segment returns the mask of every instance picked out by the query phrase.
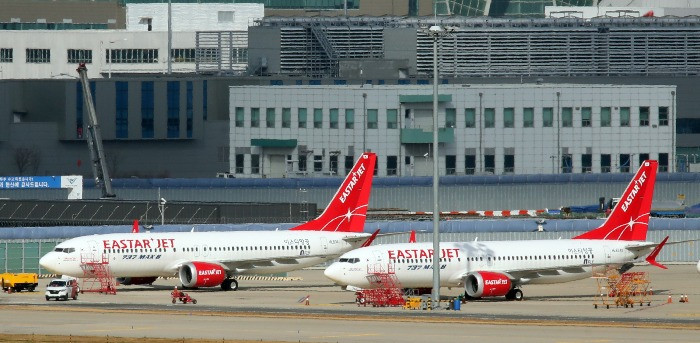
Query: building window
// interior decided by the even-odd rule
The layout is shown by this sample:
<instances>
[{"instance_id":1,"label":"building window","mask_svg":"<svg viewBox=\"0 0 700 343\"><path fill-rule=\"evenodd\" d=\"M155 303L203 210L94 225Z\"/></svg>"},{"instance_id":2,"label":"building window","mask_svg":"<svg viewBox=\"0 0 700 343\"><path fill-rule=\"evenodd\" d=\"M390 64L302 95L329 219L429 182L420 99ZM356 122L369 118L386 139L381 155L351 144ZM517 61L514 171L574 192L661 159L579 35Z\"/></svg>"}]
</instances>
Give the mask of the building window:
<instances>
[{"instance_id":1,"label":"building window","mask_svg":"<svg viewBox=\"0 0 700 343\"><path fill-rule=\"evenodd\" d=\"M445 157L445 161L446 175L455 175L456 173L456 156L454 155L446 155Z\"/></svg>"},{"instance_id":2,"label":"building window","mask_svg":"<svg viewBox=\"0 0 700 343\"><path fill-rule=\"evenodd\" d=\"M514 126L514 108L504 108L503 112L504 126L506 128L513 128Z\"/></svg>"},{"instance_id":3,"label":"building window","mask_svg":"<svg viewBox=\"0 0 700 343\"><path fill-rule=\"evenodd\" d=\"M11 48L0 48L0 63L12 63L13 61L13 49Z\"/></svg>"},{"instance_id":4,"label":"building window","mask_svg":"<svg viewBox=\"0 0 700 343\"><path fill-rule=\"evenodd\" d=\"M331 175L337 175L338 173L338 155L336 154L331 154L329 157L329 171Z\"/></svg>"},{"instance_id":5,"label":"building window","mask_svg":"<svg viewBox=\"0 0 700 343\"><path fill-rule=\"evenodd\" d=\"M235 157L235 173L238 174L243 174L244 172L244 154L236 154Z\"/></svg>"},{"instance_id":6,"label":"building window","mask_svg":"<svg viewBox=\"0 0 700 343\"><path fill-rule=\"evenodd\" d=\"M335 108L333 108L329 110L329 127L332 129L337 129L339 125L338 123L339 117L339 109Z\"/></svg>"},{"instance_id":7,"label":"building window","mask_svg":"<svg viewBox=\"0 0 700 343\"><path fill-rule=\"evenodd\" d=\"M506 154L505 156L504 154L504 173L506 173L511 174L515 172L514 168L515 166L515 155L510 154Z\"/></svg>"},{"instance_id":8,"label":"building window","mask_svg":"<svg viewBox=\"0 0 700 343\"><path fill-rule=\"evenodd\" d=\"M298 108L297 112L298 114L298 128L306 128L307 126L307 109L305 108Z\"/></svg>"},{"instance_id":9,"label":"building window","mask_svg":"<svg viewBox=\"0 0 700 343\"><path fill-rule=\"evenodd\" d=\"M177 81L168 81L167 86L167 138L175 138L179 137L180 123L180 83Z\"/></svg>"},{"instance_id":10,"label":"building window","mask_svg":"<svg viewBox=\"0 0 700 343\"><path fill-rule=\"evenodd\" d=\"M115 118L116 138L128 138L128 82L118 81L120 82L115 82L115 87L116 95L115 93L116 109Z\"/></svg>"},{"instance_id":11,"label":"building window","mask_svg":"<svg viewBox=\"0 0 700 343\"><path fill-rule=\"evenodd\" d=\"M234 21L234 11L218 11L218 23L233 23Z\"/></svg>"},{"instance_id":12,"label":"building window","mask_svg":"<svg viewBox=\"0 0 700 343\"><path fill-rule=\"evenodd\" d=\"M154 81L142 81L141 84L141 126L142 138L154 138Z\"/></svg>"},{"instance_id":13,"label":"building window","mask_svg":"<svg viewBox=\"0 0 700 343\"><path fill-rule=\"evenodd\" d=\"M107 52L108 59L107 63L111 63L128 64L149 64L158 63L158 49L108 49Z\"/></svg>"},{"instance_id":14,"label":"building window","mask_svg":"<svg viewBox=\"0 0 700 343\"><path fill-rule=\"evenodd\" d=\"M266 127L269 128L275 128L276 114L275 108L267 108L266 111Z\"/></svg>"},{"instance_id":15,"label":"building window","mask_svg":"<svg viewBox=\"0 0 700 343\"><path fill-rule=\"evenodd\" d=\"M194 59L200 63L218 63L220 59L220 50L217 48L196 48L195 51L196 55Z\"/></svg>"},{"instance_id":16,"label":"building window","mask_svg":"<svg viewBox=\"0 0 700 343\"><path fill-rule=\"evenodd\" d=\"M68 63L73 64L85 63L89 64L92 63L92 50L82 49L67 49L67 59Z\"/></svg>"},{"instance_id":17,"label":"building window","mask_svg":"<svg viewBox=\"0 0 700 343\"><path fill-rule=\"evenodd\" d=\"M631 156L628 154L620 154L619 159L620 172L622 172L626 173L630 172L630 167L632 164Z\"/></svg>"},{"instance_id":18,"label":"building window","mask_svg":"<svg viewBox=\"0 0 700 343\"><path fill-rule=\"evenodd\" d=\"M344 165L345 169L345 173L346 175L350 173L351 172L354 165L354 156L345 156L345 161Z\"/></svg>"},{"instance_id":19,"label":"building window","mask_svg":"<svg viewBox=\"0 0 700 343\"><path fill-rule=\"evenodd\" d=\"M291 128L291 108L282 108L282 128Z\"/></svg>"},{"instance_id":20,"label":"building window","mask_svg":"<svg viewBox=\"0 0 700 343\"><path fill-rule=\"evenodd\" d=\"M590 107L582 107L581 110L581 123L582 127L591 127L592 125L592 120L591 122L592 116L592 108Z\"/></svg>"},{"instance_id":21,"label":"building window","mask_svg":"<svg viewBox=\"0 0 700 343\"><path fill-rule=\"evenodd\" d=\"M254 154L252 154L251 157L251 174L260 174L260 155Z\"/></svg>"},{"instance_id":22,"label":"building window","mask_svg":"<svg viewBox=\"0 0 700 343\"><path fill-rule=\"evenodd\" d=\"M646 153L640 153L639 156L639 165L641 166L643 162L650 159L650 154Z\"/></svg>"},{"instance_id":23,"label":"building window","mask_svg":"<svg viewBox=\"0 0 700 343\"><path fill-rule=\"evenodd\" d=\"M465 155L465 174L467 175L471 175L475 174L476 168L476 156L474 155Z\"/></svg>"},{"instance_id":24,"label":"building window","mask_svg":"<svg viewBox=\"0 0 700 343\"><path fill-rule=\"evenodd\" d=\"M51 63L50 53L50 49L26 49L26 63Z\"/></svg>"},{"instance_id":25,"label":"building window","mask_svg":"<svg viewBox=\"0 0 700 343\"><path fill-rule=\"evenodd\" d=\"M611 125L611 108L609 107L602 107L601 109L601 113L600 126L603 127L610 127Z\"/></svg>"},{"instance_id":26,"label":"building window","mask_svg":"<svg viewBox=\"0 0 700 343\"><path fill-rule=\"evenodd\" d=\"M250 127L253 128L258 128L260 125L260 109L258 108L251 108L251 123Z\"/></svg>"},{"instance_id":27,"label":"building window","mask_svg":"<svg viewBox=\"0 0 700 343\"><path fill-rule=\"evenodd\" d=\"M378 110L376 109L367 109L367 129L377 129L378 127Z\"/></svg>"},{"instance_id":28,"label":"building window","mask_svg":"<svg viewBox=\"0 0 700 343\"><path fill-rule=\"evenodd\" d=\"M345 112L345 128L348 129L354 129L354 109L346 109Z\"/></svg>"},{"instance_id":29,"label":"building window","mask_svg":"<svg viewBox=\"0 0 700 343\"><path fill-rule=\"evenodd\" d=\"M186 86L187 87L186 92L186 138L192 138L193 130L193 116L194 118L193 109L193 81L187 81Z\"/></svg>"},{"instance_id":30,"label":"building window","mask_svg":"<svg viewBox=\"0 0 700 343\"><path fill-rule=\"evenodd\" d=\"M524 108L523 111L523 127L526 128L530 128L534 127L534 108Z\"/></svg>"},{"instance_id":31,"label":"building window","mask_svg":"<svg viewBox=\"0 0 700 343\"><path fill-rule=\"evenodd\" d=\"M398 157L396 156L387 156L387 176L393 176L398 174Z\"/></svg>"},{"instance_id":32,"label":"building window","mask_svg":"<svg viewBox=\"0 0 700 343\"><path fill-rule=\"evenodd\" d=\"M628 107L621 107L620 110L620 126L625 127L629 127L630 125L630 108Z\"/></svg>"},{"instance_id":33,"label":"building window","mask_svg":"<svg viewBox=\"0 0 700 343\"><path fill-rule=\"evenodd\" d=\"M601 154L601 164L600 162L601 168L601 173L610 173L611 171L611 155L609 154Z\"/></svg>"},{"instance_id":34,"label":"building window","mask_svg":"<svg viewBox=\"0 0 700 343\"><path fill-rule=\"evenodd\" d=\"M564 107L561 109L562 119L562 127L573 127L573 108L569 107Z\"/></svg>"},{"instance_id":35,"label":"building window","mask_svg":"<svg viewBox=\"0 0 700 343\"><path fill-rule=\"evenodd\" d=\"M448 128L452 128L456 127L456 109L454 108L446 108L445 111L446 118L445 121L445 127Z\"/></svg>"},{"instance_id":36,"label":"building window","mask_svg":"<svg viewBox=\"0 0 700 343\"><path fill-rule=\"evenodd\" d=\"M669 162L668 153L659 153L658 157L659 167L659 172L668 172L669 170Z\"/></svg>"},{"instance_id":37,"label":"building window","mask_svg":"<svg viewBox=\"0 0 700 343\"><path fill-rule=\"evenodd\" d=\"M660 107L658 108L659 124L657 125L662 126L668 126L668 113L669 115L668 107Z\"/></svg>"},{"instance_id":38,"label":"building window","mask_svg":"<svg viewBox=\"0 0 700 343\"><path fill-rule=\"evenodd\" d=\"M307 170L307 155L305 154L300 154L298 157L298 168L299 172L304 172L304 174Z\"/></svg>"},{"instance_id":39,"label":"building window","mask_svg":"<svg viewBox=\"0 0 700 343\"><path fill-rule=\"evenodd\" d=\"M314 155L314 172L322 172L323 170L323 156L321 155Z\"/></svg>"},{"instance_id":40,"label":"building window","mask_svg":"<svg viewBox=\"0 0 700 343\"><path fill-rule=\"evenodd\" d=\"M572 173L573 171L573 159L571 154L563 154L562 157L562 173Z\"/></svg>"},{"instance_id":41,"label":"building window","mask_svg":"<svg viewBox=\"0 0 700 343\"><path fill-rule=\"evenodd\" d=\"M171 59L173 63L195 63L195 48L190 48L188 49L171 49Z\"/></svg>"},{"instance_id":42,"label":"building window","mask_svg":"<svg viewBox=\"0 0 700 343\"><path fill-rule=\"evenodd\" d=\"M649 126L649 116L650 108L648 107L640 107L639 110L639 125L642 126Z\"/></svg>"},{"instance_id":43,"label":"building window","mask_svg":"<svg viewBox=\"0 0 700 343\"><path fill-rule=\"evenodd\" d=\"M484 172L492 174L495 174L495 155L489 155L491 154L487 155L484 155Z\"/></svg>"},{"instance_id":44,"label":"building window","mask_svg":"<svg viewBox=\"0 0 700 343\"><path fill-rule=\"evenodd\" d=\"M476 109L474 108L465 108L465 127L468 128L475 128L475 123Z\"/></svg>"},{"instance_id":45,"label":"building window","mask_svg":"<svg viewBox=\"0 0 700 343\"><path fill-rule=\"evenodd\" d=\"M398 109L387 109L387 128L390 129L397 129L398 127Z\"/></svg>"},{"instance_id":46,"label":"building window","mask_svg":"<svg viewBox=\"0 0 700 343\"><path fill-rule=\"evenodd\" d=\"M583 173L591 173L592 171L592 154L583 154L581 158L582 172Z\"/></svg>"},{"instance_id":47,"label":"building window","mask_svg":"<svg viewBox=\"0 0 700 343\"><path fill-rule=\"evenodd\" d=\"M236 107L235 110L235 127L244 127L245 109L242 107Z\"/></svg>"},{"instance_id":48,"label":"building window","mask_svg":"<svg viewBox=\"0 0 700 343\"><path fill-rule=\"evenodd\" d=\"M484 109L484 127L487 128L494 128L495 126L495 109L493 108L488 108Z\"/></svg>"},{"instance_id":49,"label":"building window","mask_svg":"<svg viewBox=\"0 0 700 343\"><path fill-rule=\"evenodd\" d=\"M542 109L542 113L543 127L553 127L553 109L554 108L548 107Z\"/></svg>"},{"instance_id":50,"label":"building window","mask_svg":"<svg viewBox=\"0 0 700 343\"><path fill-rule=\"evenodd\" d=\"M314 119L313 117L314 124L314 128L322 128L323 126L323 110L319 108L315 108L314 111Z\"/></svg>"}]
</instances>

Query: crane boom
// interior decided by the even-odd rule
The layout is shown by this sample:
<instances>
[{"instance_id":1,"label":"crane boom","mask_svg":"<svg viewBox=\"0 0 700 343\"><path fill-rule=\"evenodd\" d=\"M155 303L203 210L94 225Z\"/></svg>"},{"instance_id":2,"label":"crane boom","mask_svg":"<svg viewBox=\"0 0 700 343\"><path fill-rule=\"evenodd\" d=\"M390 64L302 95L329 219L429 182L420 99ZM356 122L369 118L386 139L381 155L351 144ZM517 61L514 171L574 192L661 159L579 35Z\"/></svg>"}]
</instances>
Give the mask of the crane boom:
<instances>
[{"instance_id":1,"label":"crane boom","mask_svg":"<svg viewBox=\"0 0 700 343\"><path fill-rule=\"evenodd\" d=\"M96 182L102 189L102 198L115 197L112 188L102 144L102 140L92 96L87 76L87 69L84 63L81 63L77 69L82 86L84 102L87 109L88 115L87 140L91 158L91 165Z\"/></svg>"}]
</instances>

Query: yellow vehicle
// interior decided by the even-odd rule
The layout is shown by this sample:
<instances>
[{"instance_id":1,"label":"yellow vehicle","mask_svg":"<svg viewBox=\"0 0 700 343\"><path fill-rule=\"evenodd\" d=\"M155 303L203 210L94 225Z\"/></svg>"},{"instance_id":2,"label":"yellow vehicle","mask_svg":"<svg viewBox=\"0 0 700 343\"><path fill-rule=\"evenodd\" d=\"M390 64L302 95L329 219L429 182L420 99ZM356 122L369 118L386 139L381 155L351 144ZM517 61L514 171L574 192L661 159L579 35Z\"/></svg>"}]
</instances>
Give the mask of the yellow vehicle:
<instances>
[{"instance_id":1,"label":"yellow vehicle","mask_svg":"<svg viewBox=\"0 0 700 343\"><path fill-rule=\"evenodd\" d=\"M0 284L2 287L3 291L10 291L19 292L26 289L31 292L35 290L38 285L38 275L35 273L21 273L17 274L9 273L0 274Z\"/></svg>"}]
</instances>

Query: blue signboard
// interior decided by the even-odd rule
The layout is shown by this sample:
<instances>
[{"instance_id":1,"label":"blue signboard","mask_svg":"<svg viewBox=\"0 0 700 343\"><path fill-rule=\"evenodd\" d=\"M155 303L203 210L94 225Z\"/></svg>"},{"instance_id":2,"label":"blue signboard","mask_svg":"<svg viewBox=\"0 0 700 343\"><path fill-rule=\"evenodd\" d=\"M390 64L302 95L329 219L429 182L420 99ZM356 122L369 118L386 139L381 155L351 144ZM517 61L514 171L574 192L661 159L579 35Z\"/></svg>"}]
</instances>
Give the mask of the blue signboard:
<instances>
[{"instance_id":1,"label":"blue signboard","mask_svg":"<svg viewBox=\"0 0 700 343\"><path fill-rule=\"evenodd\" d=\"M61 176L9 176L7 177L0 177L0 189L25 189L48 188L61 188Z\"/></svg>"}]
</instances>

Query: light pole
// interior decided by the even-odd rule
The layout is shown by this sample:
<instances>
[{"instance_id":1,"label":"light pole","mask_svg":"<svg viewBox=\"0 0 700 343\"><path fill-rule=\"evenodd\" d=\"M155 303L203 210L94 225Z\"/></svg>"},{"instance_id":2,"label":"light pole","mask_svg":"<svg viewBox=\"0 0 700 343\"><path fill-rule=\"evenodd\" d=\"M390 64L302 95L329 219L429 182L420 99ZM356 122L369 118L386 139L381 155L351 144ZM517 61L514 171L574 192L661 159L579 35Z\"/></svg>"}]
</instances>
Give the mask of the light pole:
<instances>
[{"instance_id":1,"label":"light pole","mask_svg":"<svg viewBox=\"0 0 700 343\"><path fill-rule=\"evenodd\" d=\"M434 25L429 28L428 33L433 39L433 127L433 208L433 281L432 300L433 306L439 305L440 295L440 260L439 217L439 205L438 196L439 192L438 155L438 76L438 53L437 46L438 40L445 31L439 25Z\"/></svg>"},{"instance_id":2,"label":"light pole","mask_svg":"<svg viewBox=\"0 0 700 343\"><path fill-rule=\"evenodd\" d=\"M363 101L363 138L362 153L366 153L366 142L367 122L367 108L366 104L367 98L367 93L362 93Z\"/></svg>"},{"instance_id":3,"label":"light pole","mask_svg":"<svg viewBox=\"0 0 700 343\"><path fill-rule=\"evenodd\" d=\"M108 78L111 78L111 71L112 63L111 48L113 43L116 43L120 41L125 41L128 39L126 38L122 38L124 39L112 40L108 41L108 51L107 55L108 61Z\"/></svg>"}]
</instances>

